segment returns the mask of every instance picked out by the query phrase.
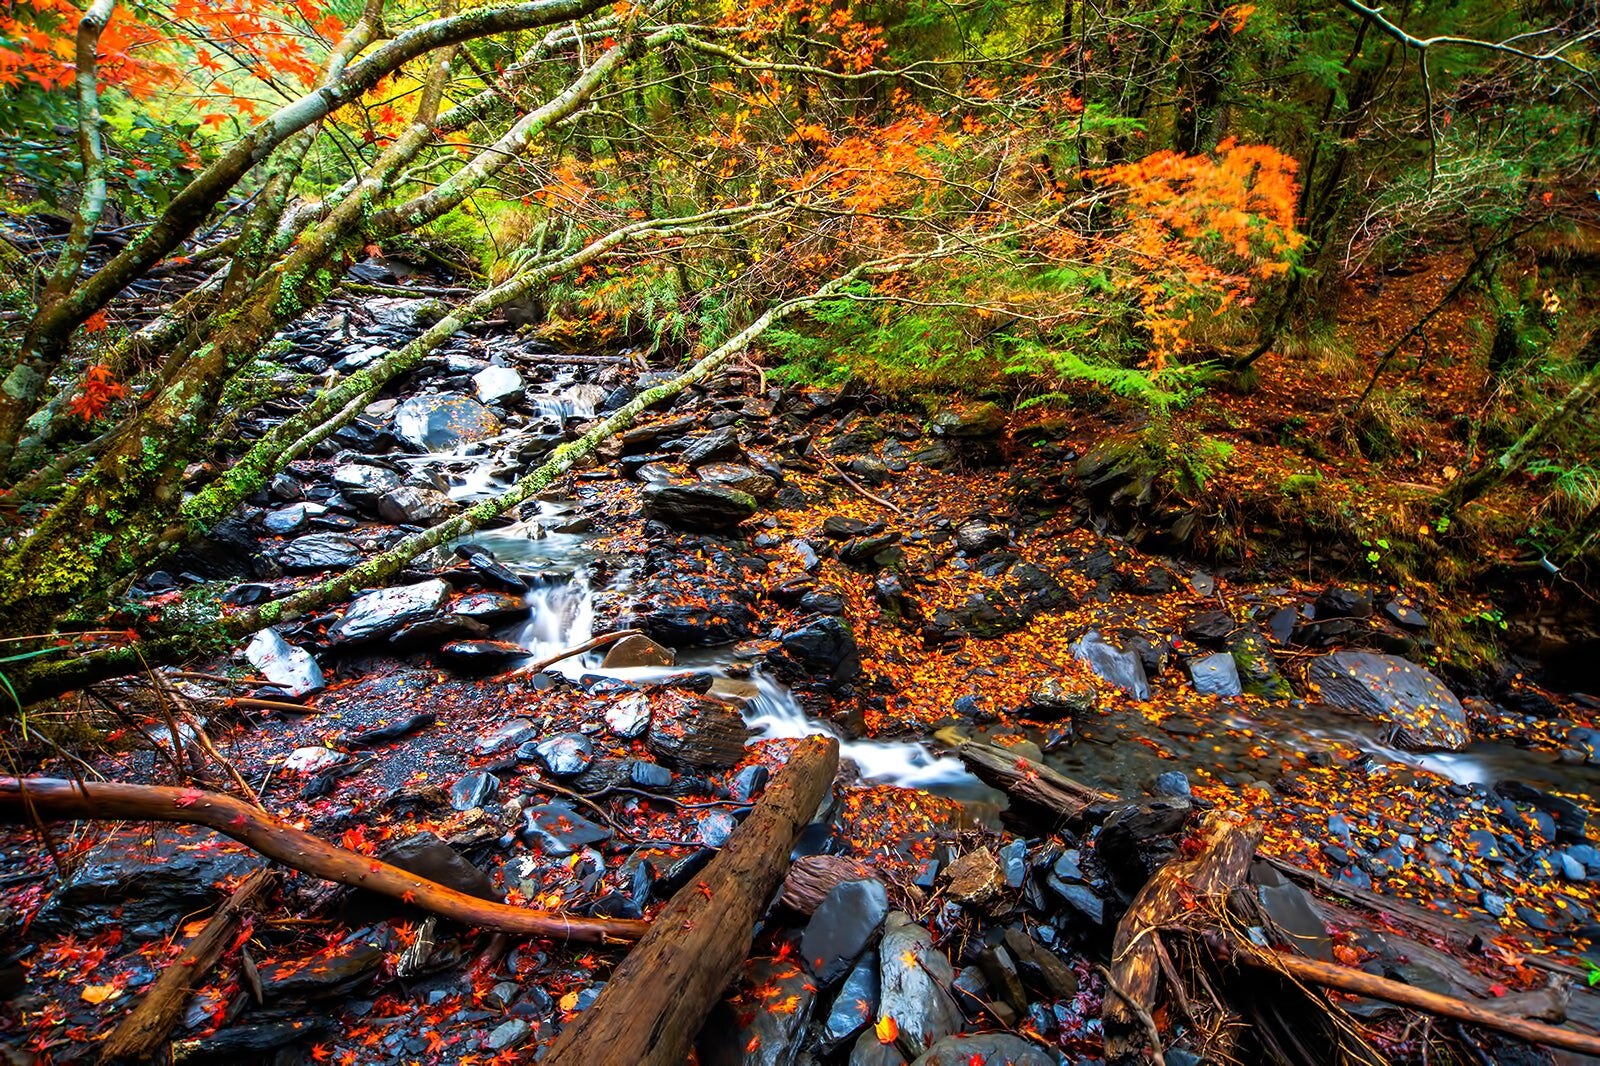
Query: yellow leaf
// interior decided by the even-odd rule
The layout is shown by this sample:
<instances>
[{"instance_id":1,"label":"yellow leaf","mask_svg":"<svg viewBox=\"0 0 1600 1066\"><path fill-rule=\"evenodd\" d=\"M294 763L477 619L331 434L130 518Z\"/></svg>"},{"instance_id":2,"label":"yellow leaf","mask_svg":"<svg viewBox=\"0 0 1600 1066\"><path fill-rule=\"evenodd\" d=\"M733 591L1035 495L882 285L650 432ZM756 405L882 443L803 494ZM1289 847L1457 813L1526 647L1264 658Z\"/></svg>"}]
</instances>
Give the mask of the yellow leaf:
<instances>
[{"instance_id":1,"label":"yellow leaf","mask_svg":"<svg viewBox=\"0 0 1600 1066\"><path fill-rule=\"evenodd\" d=\"M84 987L81 993L82 998L89 1003L97 1005L121 996L122 990L114 985L110 984L92 985Z\"/></svg>"},{"instance_id":2,"label":"yellow leaf","mask_svg":"<svg viewBox=\"0 0 1600 1066\"><path fill-rule=\"evenodd\" d=\"M898 1025L891 1016L885 1015L876 1024L874 1028L875 1034L880 1043L886 1045L894 1042L898 1035Z\"/></svg>"}]
</instances>

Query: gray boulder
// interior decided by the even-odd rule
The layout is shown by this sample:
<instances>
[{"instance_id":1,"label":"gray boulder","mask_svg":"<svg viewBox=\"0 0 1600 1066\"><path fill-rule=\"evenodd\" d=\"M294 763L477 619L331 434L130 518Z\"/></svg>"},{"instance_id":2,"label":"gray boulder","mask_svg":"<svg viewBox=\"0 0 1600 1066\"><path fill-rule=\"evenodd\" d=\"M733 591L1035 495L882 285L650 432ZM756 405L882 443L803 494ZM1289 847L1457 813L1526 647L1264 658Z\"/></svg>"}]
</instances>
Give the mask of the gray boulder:
<instances>
[{"instance_id":1,"label":"gray boulder","mask_svg":"<svg viewBox=\"0 0 1600 1066\"><path fill-rule=\"evenodd\" d=\"M1243 689L1234 657L1229 652L1217 652L1212 654L1192 660L1189 665L1191 678L1195 688L1200 694L1228 697L1242 695Z\"/></svg>"},{"instance_id":2,"label":"gray boulder","mask_svg":"<svg viewBox=\"0 0 1600 1066\"><path fill-rule=\"evenodd\" d=\"M947 958L935 945L931 934L903 912L893 912L886 918L880 954L881 990L879 1017L893 1018L898 1030L897 1045L908 1054L921 1055L942 1039L963 1028L963 1015L949 991L956 975Z\"/></svg>"},{"instance_id":3,"label":"gray boulder","mask_svg":"<svg viewBox=\"0 0 1600 1066\"><path fill-rule=\"evenodd\" d=\"M1471 740L1464 709L1458 699L1430 671L1398 656L1358 651L1338 651L1314 660L1306 677L1316 686L1324 702L1395 726L1395 738L1402 746L1423 750L1435 749L1462 750Z\"/></svg>"},{"instance_id":4,"label":"gray boulder","mask_svg":"<svg viewBox=\"0 0 1600 1066\"><path fill-rule=\"evenodd\" d=\"M1105 641L1098 630L1090 629L1073 647L1074 656L1086 662L1097 675L1137 700L1144 701L1150 699L1150 689L1142 662L1136 653L1119 649Z\"/></svg>"},{"instance_id":5,"label":"gray boulder","mask_svg":"<svg viewBox=\"0 0 1600 1066\"><path fill-rule=\"evenodd\" d=\"M245 651L246 658L267 680L288 692L291 696L300 697L319 691L325 686L325 680L318 664L311 654L288 643L275 629L267 628L255 634Z\"/></svg>"},{"instance_id":6,"label":"gray boulder","mask_svg":"<svg viewBox=\"0 0 1600 1066\"><path fill-rule=\"evenodd\" d=\"M328 630L329 640L335 644L351 644L380 638L435 614L449 593L449 586L442 580L434 579L415 584L366 593L354 600L341 620Z\"/></svg>"},{"instance_id":7,"label":"gray boulder","mask_svg":"<svg viewBox=\"0 0 1600 1066\"><path fill-rule=\"evenodd\" d=\"M731 530L756 513L758 501L750 494L722 485L706 483L677 485L656 483L647 486L644 492L646 516L678 529L710 532Z\"/></svg>"},{"instance_id":8,"label":"gray boulder","mask_svg":"<svg viewBox=\"0 0 1600 1066\"><path fill-rule=\"evenodd\" d=\"M434 452L448 451L460 445L498 435L502 429L501 421L482 404L466 396L454 395L425 395L408 399L396 409L393 420L394 432L398 438L417 451Z\"/></svg>"}]
</instances>

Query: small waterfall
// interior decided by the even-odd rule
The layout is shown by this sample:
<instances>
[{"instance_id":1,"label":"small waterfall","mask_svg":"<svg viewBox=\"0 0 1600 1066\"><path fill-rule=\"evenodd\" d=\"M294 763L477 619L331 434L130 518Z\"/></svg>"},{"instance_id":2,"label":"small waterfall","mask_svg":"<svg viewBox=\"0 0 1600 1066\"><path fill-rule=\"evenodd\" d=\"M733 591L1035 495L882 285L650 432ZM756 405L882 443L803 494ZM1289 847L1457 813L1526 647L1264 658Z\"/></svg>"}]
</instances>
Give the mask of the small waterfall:
<instances>
[{"instance_id":1,"label":"small waterfall","mask_svg":"<svg viewBox=\"0 0 1600 1066\"><path fill-rule=\"evenodd\" d=\"M594 597L585 579L578 577L568 580L536 583L525 596L531 613L518 632L516 642L528 650L532 659L541 660L587 641L593 636ZM583 672L582 657L574 657L559 665L566 671Z\"/></svg>"}]
</instances>

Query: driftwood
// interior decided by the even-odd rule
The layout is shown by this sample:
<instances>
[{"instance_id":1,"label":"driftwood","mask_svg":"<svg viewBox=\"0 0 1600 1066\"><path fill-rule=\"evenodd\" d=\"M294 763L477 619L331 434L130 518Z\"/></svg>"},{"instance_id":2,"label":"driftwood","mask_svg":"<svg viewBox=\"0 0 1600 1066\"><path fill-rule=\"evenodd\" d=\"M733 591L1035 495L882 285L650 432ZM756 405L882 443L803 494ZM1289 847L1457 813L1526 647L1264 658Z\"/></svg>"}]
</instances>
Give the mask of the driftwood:
<instances>
[{"instance_id":1,"label":"driftwood","mask_svg":"<svg viewBox=\"0 0 1600 1066\"><path fill-rule=\"evenodd\" d=\"M1216 953L1250 967L1280 973L1302 983L1373 998L1504 1033L1526 1042L1600 1057L1600 1036L1515 1017L1489 1008L1337 964L1286 954L1265 952L1247 943L1236 942L1227 944L1213 943Z\"/></svg>"},{"instance_id":2,"label":"driftwood","mask_svg":"<svg viewBox=\"0 0 1600 1066\"><path fill-rule=\"evenodd\" d=\"M182 1015L187 998L229 948L249 913L270 894L279 879L277 870L265 867L249 875L220 907L179 956L156 979L135 1008L123 1018L111 1035L100 1045L99 1062L108 1063L124 1060L148 1061L154 1057Z\"/></svg>"},{"instance_id":3,"label":"driftwood","mask_svg":"<svg viewBox=\"0 0 1600 1066\"><path fill-rule=\"evenodd\" d=\"M618 641L628 636L641 635L643 631L636 629L623 629L594 637L590 640L523 667L522 672L538 673L555 664L569 658Z\"/></svg>"},{"instance_id":4,"label":"driftwood","mask_svg":"<svg viewBox=\"0 0 1600 1066\"><path fill-rule=\"evenodd\" d=\"M802 740L747 819L698 879L678 892L656 918L651 930L615 971L598 998L565 1029L542 1061L547 1066L581 1066L598 1061L644 1066L681 1066L704 1020L749 953L756 922L787 867L794 842L831 787L838 762L838 743L834 738L815 736Z\"/></svg>"},{"instance_id":5,"label":"driftwood","mask_svg":"<svg viewBox=\"0 0 1600 1066\"><path fill-rule=\"evenodd\" d=\"M425 879L371 857L336 847L234 797L199 789L0 776L0 821L28 822L34 814L45 820L107 819L204 825L239 841L279 863L320 878L370 890L464 924L524 936L541 936L576 942L634 941L646 933L650 923L636 920L575 917L486 901Z\"/></svg>"},{"instance_id":6,"label":"driftwood","mask_svg":"<svg viewBox=\"0 0 1600 1066\"><path fill-rule=\"evenodd\" d=\"M1147 1017L1154 1012L1162 974L1160 937L1163 930L1186 925L1197 930L1199 923L1212 924L1218 908L1225 909L1227 895L1244 881L1264 828L1216 812L1208 815L1200 828L1200 850L1193 858L1176 860L1161 868L1134 898L1115 935L1110 972L1118 995L1105 997L1102 1013L1108 1063L1138 1055L1138 1043L1148 1035Z\"/></svg>"},{"instance_id":7,"label":"driftwood","mask_svg":"<svg viewBox=\"0 0 1600 1066\"><path fill-rule=\"evenodd\" d=\"M1026 812L1043 812L1061 822L1076 822L1093 804L1116 801L1117 797L1074 780L1043 764L990 745L969 741L955 746L955 753L977 778L1007 794Z\"/></svg>"}]
</instances>

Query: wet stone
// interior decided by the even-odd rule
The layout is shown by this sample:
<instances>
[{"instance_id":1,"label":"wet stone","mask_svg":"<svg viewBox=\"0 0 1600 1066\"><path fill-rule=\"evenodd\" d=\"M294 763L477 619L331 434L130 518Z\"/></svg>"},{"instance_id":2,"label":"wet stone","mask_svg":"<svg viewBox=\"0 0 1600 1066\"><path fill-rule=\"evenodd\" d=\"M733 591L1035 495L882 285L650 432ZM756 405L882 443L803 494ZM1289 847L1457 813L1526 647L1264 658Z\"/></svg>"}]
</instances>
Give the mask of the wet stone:
<instances>
[{"instance_id":1,"label":"wet stone","mask_svg":"<svg viewBox=\"0 0 1600 1066\"><path fill-rule=\"evenodd\" d=\"M438 490L424 487L402 485L387 492L378 501L376 507L378 515L386 521L398 524L429 526L452 514L457 504L446 494Z\"/></svg>"},{"instance_id":2,"label":"wet stone","mask_svg":"<svg viewBox=\"0 0 1600 1066\"><path fill-rule=\"evenodd\" d=\"M963 1023L961 1012L948 990L955 976L948 959L935 946L931 934L904 913L896 912L887 916L880 953L880 966L882 970L880 1016L894 1018L898 1029L898 1046L920 1055L941 1039L959 1030Z\"/></svg>"},{"instance_id":3,"label":"wet stone","mask_svg":"<svg viewBox=\"0 0 1600 1066\"><path fill-rule=\"evenodd\" d=\"M1186 775L1181 771L1166 771L1156 777L1153 786L1152 790L1156 796L1189 799L1192 794L1190 783Z\"/></svg>"},{"instance_id":4,"label":"wet stone","mask_svg":"<svg viewBox=\"0 0 1600 1066\"><path fill-rule=\"evenodd\" d=\"M726 486L704 483L681 485L655 483L647 486L644 495L644 508L646 516L678 529L706 532L730 531L757 512L758 506L754 496Z\"/></svg>"},{"instance_id":5,"label":"wet stone","mask_svg":"<svg viewBox=\"0 0 1600 1066\"><path fill-rule=\"evenodd\" d=\"M681 450L682 461L692 469L711 463L731 461L741 458L743 453L737 434L730 429L723 429L690 440Z\"/></svg>"},{"instance_id":6,"label":"wet stone","mask_svg":"<svg viewBox=\"0 0 1600 1066\"><path fill-rule=\"evenodd\" d=\"M343 497L355 506L368 511L375 510L381 498L401 485L401 476L386 468L366 464L350 463L337 466L333 472L333 479Z\"/></svg>"},{"instance_id":7,"label":"wet stone","mask_svg":"<svg viewBox=\"0 0 1600 1066\"><path fill-rule=\"evenodd\" d=\"M527 650L517 644L507 641L487 639L470 639L447 642L439 650L440 656L457 670L479 674L490 674L503 672L512 668L527 657Z\"/></svg>"},{"instance_id":8,"label":"wet stone","mask_svg":"<svg viewBox=\"0 0 1600 1066\"><path fill-rule=\"evenodd\" d=\"M834 616L824 616L812 620L784 634L781 640L783 649L791 659L810 671L827 677L836 682L848 682L860 673L860 654L854 634L848 623Z\"/></svg>"},{"instance_id":9,"label":"wet stone","mask_svg":"<svg viewBox=\"0 0 1600 1066\"><path fill-rule=\"evenodd\" d=\"M846 974L854 962L871 943L888 913L887 893L882 883L874 879L841 882L831 890L814 912L802 936L801 951L806 964L822 985L830 985Z\"/></svg>"},{"instance_id":10,"label":"wet stone","mask_svg":"<svg viewBox=\"0 0 1600 1066\"><path fill-rule=\"evenodd\" d=\"M1321 698L1330 704L1397 726L1397 739L1403 746L1424 749L1462 750L1471 739L1464 710L1458 699L1428 670L1397 656L1355 651L1338 651L1314 660L1308 672L1308 680L1319 687Z\"/></svg>"},{"instance_id":11,"label":"wet stone","mask_svg":"<svg viewBox=\"0 0 1600 1066\"><path fill-rule=\"evenodd\" d=\"M1011 889L1020 889L1026 881L1028 864L1027 845L1024 840L1015 840L999 849L998 856L1007 887Z\"/></svg>"},{"instance_id":12,"label":"wet stone","mask_svg":"<svg viewBox=\"0 0 1600 1066\"><path fill-rule=\"evenodd\" d=\"M651 706L648 698L642 694L632 694L623 697L610 705L606 710L604 716L607 726L616 736L626 739L633 739L642 735L648 730L651 720Z\"/></svg>"},{"instance_id":13,"label":"wet stone","mask_svg":"<svg viewBox=\"0 0 1600 1066\"><path fill-rule=\"evenodd\" d=\"M719 848L725 845L737 827L737 823L730 813L723 811L712 811L702 814L697 821L697 835L702 844L708 847Z\"/></svg>"},{"instance_id":14,"label":"wet stone","mask_svg":"<svg viewBox=\"0 0 1600 1066\"><path fill-rule=\"evenodd\" d=\"M484 771L474 771L462 777L451 789L451 806L458 811L471 810L482 806L499 793L499 781L494 775Z\"/></svg>"},{"instance_id":15,"label":"wet stone","mask_svg":"<svg viewBox=\"0 0 1600 1066\"><path fill-rule=\"evenodd\" d=\"M708 1019L699 1037L698 1060L704 1066L792 1066L802 1043L804 1030L809 1025L817 991L804 969L780 958L761 958L747 964L739 998L720 1002Z\"/></svg>"},{"instance_id":16,"label":"wet stone","mask_svg":"<svg viewBox=\"0 0 1600 1066\"><path fill-rule=\"evenodd\" d=\"M1221 647L1236 627L1232 616L1225 611L1215 610L1200 613L1190 618L1182 628L1182 636L1185 641L1211 647Z\"/></svg>"},{"instance_id":17,"label":"wet stone","mask_svg":"<svg viewBox=\"0 0 1600 1066\"><path fill-rule=\"evenodd\" d=\"M1143 664L1136 653L1121 650L1106 642L1096 630L1089 630L1073 647L1074 656L1086 662L1097 675L1137 700L1149 700L1150 691Z\"/></svg>"},{"instance_id":18,"label":"wet stone","mask_svg":"<svg viewBox=\"0 0 1600 1066\"><path fill-rule=\"evenodd\" d=\"M499 562L491 552L477 544L465 543L455 546L455 554L464 560L483 578L496 587L513 592L526 592L529 587L527 581Z\"/></svg>"},{"instance_id":19,"label":"wet stone","mask_svg":"<svg viewBox=\"0 0 1600 1066\"><path fill-rule=\"evenodd\" d=\"M435 579L411 585L379 590L364 594L351 603L342 619L328 630L329 640L335 644L348 644L380 638L435 614L448 595L449 587L444 581Z\"/></svg>"},{"instance_id":20,"label":"wet stone","mask_svg":"<svg viewBox=\"0 0 1600 1066\"><path fill-rule=\"evenodd\" d=\"M449 615L469 619L492 626L526 617L531 611L523 597L499 590L483 590L462 595L451 602L448 607Z\"/></svg>"},{"instance_id":21,"label":"wet stone","mask_svg":"<svg viewBox=\"0 0 1600 1066\"><path fill-rule=\"evenodd\" d=\"M305 746L294 750L282 761L281 768L290 772L314 774L345 762L347 758L346 754L321 746Z\"/></svg>"},{"instance_id":22,"label":"wet stone","mask_svg":"<svg viewBox=\"0 0 1600 1066\"><path fill-rule=\"evenodd\" d=\"M824 1023L822 1036L825 1047L830 1049L840 1045L873 1021L878 1009L879 977L876 952L866 952L849 974L836 997Z\"/></svg>"},{"instance_id":23,"label":"wet stone","mask_svg":"<svg viewBox=\"0 0 1600 1066\"><path fill-rule=\"evenodd\" d=\"M1197 692L1202 695L1229 697L1242 695L1243 689L1233 655L1228 652L1218 652L1190 661L1189 667L1192 681Z\"/></svg>"},{"instance_id":24,"label":"wet stone","mask_svg":"<svg viewBox=\"0 0 1600 1066\"><path fill-rule=\"evenodd\" d=\"M940 1040L924 1054L914 1060L913 1066L1055 1066L1058 1060L1043 1050L1038 1044L1008 1033L981 1033L977 1034L956 1034ZM1168 1061L1173 1062L1169 1052Z\"/></svg>"},{"instance_id":25,"label":"wet stone","mask_svg":"<svg viewBox=\"0 0 1600 1066\"><path fill-rule=\"evenodd\" d=\"M502 896L489 876L432 833L422 831L385 848L378 856L381 860L409 872L483 900L500 901Z\"/></svg>"},{"instance_id":26,"label":"wet stone","mask_svg":"<svg viewBox=\"0 0 1600 1066\"><path fill-rule=\"evenodd\" d=\"M314 533L300 536L285 546L279 554L279 562L287 570L298 572L309 572L347 568L360 562L362 558L361 552L352 541L342 535L334 533Z\"/></svg>"},{"instance_id":27,"label":"wet stone","mask_svg":"<svg viewBox=\"0 0 1600 1066\"><path fill-rule=\"evenodd\" d=\"M538 727L529 719L517 718L507 721L492 731L480 735L473 743L473 751L479 755L488 755L511 749L538 735Z\"/></svg>"},{"instance_id":28,"label":"wet stone","mask_svg":"<svg viewBox=\"0 0 1600 1066\"><path fill-rule=\"evenodd\" d=\"M611 831L588 820L564 803L553 802L528 808L524 813L525 821L523 836L529 845L541 847L547 855L554 857L566 857L585 847L603 842L611 837Z\"/></svg>"},{"instance_id":29,"label":"wet stone","mask_svg":"<svg viewBox=\"0 0 1600 1066\"><path fill-rule=\"evenodd\" d=\"M480 404L492 405L521 396L523 385L522 377L517 371L509 367L499 366L489 366L473 375L472 379L476 398Z\"/></svg>"},{"instance_id":30,"label":"wet stone","mask_svg":"<svg viewBox=\"0 0 1600 1066\"><path fill-rule=\"evenodd\" d=\"M414 450L424 452L448 451L458 446L498 435L502 429L500 420L482 404L468 397L456 395L424 395L405 400L394 412L393 423L396 436Z\"/></svg>"},{"instance_id":31,"label":"wet stone","mask_svg":"<svg viewBox=\"0 0 1600 1066\"><path fill-rule=\"evenodd\" d=\"M752 765L739 770L729 784L729 797L740 803L751 803L765 790L770 779L770 771L763 765Z\"/></svg>"},{"instance_id":32,"label":"wet stone","mask_svg":"<svg viewBox=\"0 0 1600 1066\"><path fill-rule=\"evenodd\" d=\"M580 734L568 733L550 738L539 743L535 749L540 759L552 775L561 778L575 777L587 770L593 760L593 742L587 737Z\"/></svg>"},{"instance_id":33,"label":"wet stone","mask_svg":"<svg viewBox=\"0 0 1600 1066\"><path fill-rule=\"evenodd\" d=\"M673 782L673 774L669 769L656 763L639 760L629 762L629 780L637 787L648 790L660 790L670 788Z\"/></svg>"},{"instance_id":34,"label":"wet stone","mask_svg":"<svg viewBox=\"0 0 1600 1066\"><path fill-rule=\"evenodd\" d=\"M769 499L777 492L777 485L773 478L746 465L721 462L710 462L698 468L697 475L702 481L726 486L746 493L758 499Z\"/></svg>"},{"instance_id":35,"label":"wet stone","mask_svg":"<svg viewBox=\"0 0 1600 1066\"><path fill-rule=\"evenodd\" d=\"M283 689L291 697L299 698L321 690L325 685L324 676L315 659L306 651L290 644L275 630L268 628L257 633L246 648L245 657L267 680Z\"/></svg>"},{"instance_id":36,"label":"wet stone","mask_svg":"<svg viewBox=\"0 0 1600 1066\"><path fill-rule=\"evenodd\" d=\"M959 526L955 533L955 540L958 548L969 555L976 556L1004 546L1011 540L1007 529L981 521L971 521Z\"/></svg>"},{"instance_id":37,"label":"wet stone","mask_svg":"<svg viewBox=\"0 0 1600 1066\"><path fill-rule=\"evenodd\" d=\"M676 653L641 634L634 634L614 643L607 651L601 667L608 670L642 667L670 667L676 664Z\"/></svg>"},{"instance_id":38,"label":"wet stone","mask_svg":"<svg viewBox=\"0 0 1600 1066\"><path fill-rule=\"evenodd\" d=\"M532 1034L532 1026L529 1021L519 1018L511 1018L494 1028L489 1034L485 1042L487 1049L497 1053L517 1047L525 1041Z\"/></svg>"},{"instance_id":39,"label":"wet stone","mask_svg":"<svg viewBox=\"0 0 1600 1066\"><path fill-rule=\"evenodd\" d=\"M284 535L299 531L309 522L308 505L301 502L267 513L262 520L263 527L270 533Z\"/></svg>"}]
</instances>

